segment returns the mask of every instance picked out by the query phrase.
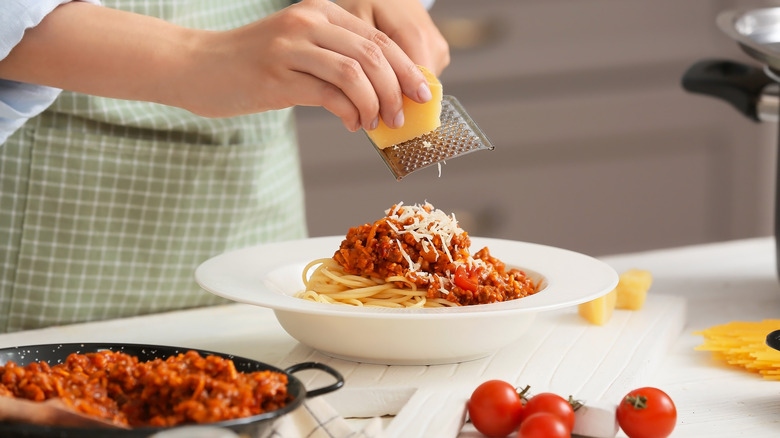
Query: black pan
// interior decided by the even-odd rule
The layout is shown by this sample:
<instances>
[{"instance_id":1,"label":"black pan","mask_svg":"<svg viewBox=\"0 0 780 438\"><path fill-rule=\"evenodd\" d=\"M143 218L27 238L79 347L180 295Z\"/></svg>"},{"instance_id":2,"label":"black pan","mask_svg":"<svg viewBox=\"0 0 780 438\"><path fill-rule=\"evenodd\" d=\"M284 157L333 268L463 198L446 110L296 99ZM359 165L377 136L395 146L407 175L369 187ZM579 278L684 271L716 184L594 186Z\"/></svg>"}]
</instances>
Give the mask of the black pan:
<instances>
[{"instance_id":1,"label":"black pan","mask_svg":"<svg viewBox=\"0 0 780 438\"><path fill-rule=\"evenodd\" d=\"M288 379L287 390L292 399L283 408L254 416L203 425L187 425L187 427L208 427L229 429L241 435L257 436L272 425L275 420L299 407L306 398L311 398L334 391L343 386L344 380L339 372L324 364L313 362L300 363L283 370L254 360L221 353L190 348L135 344L97 343L74 343L70 344L52 344L5 348L0 349L0 366L12 361L22 366L35 362L45 361L52 365L63 362L71 353L82 354L107 350L121 352L138 357L140 362L160 358L165 358L192 350L196 351L203 356L216 355L233 361L237 370L242 372L271 371L286 374ZM0 422L0 437L7 438L27 437L32 438L144 438L173 428L147 427L128 429L86 428L76 427L57 427L18 423ZM336 382L327 386L307 391L301 381L291 374L306 369L316 369L324 371L335 378Z\"/></svg>"}]
</instances>

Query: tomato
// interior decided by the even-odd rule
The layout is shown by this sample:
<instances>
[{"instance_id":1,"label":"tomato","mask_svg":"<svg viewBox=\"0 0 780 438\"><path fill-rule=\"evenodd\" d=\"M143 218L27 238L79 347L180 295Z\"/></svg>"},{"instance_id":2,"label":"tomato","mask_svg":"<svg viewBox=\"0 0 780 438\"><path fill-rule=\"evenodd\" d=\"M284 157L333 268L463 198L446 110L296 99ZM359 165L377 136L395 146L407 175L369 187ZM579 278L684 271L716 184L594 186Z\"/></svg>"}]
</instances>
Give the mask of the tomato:
<instances>
[{"instance_id":1,"label":"tomato","mask_svg":"<svg viewBox=\"0 0 780 438\"><path fill-rule=\"evenodd\" d=\"M454 284L462 289L471 291L476 293L478 286L478 279L475 272L469 273L464 265L459 265L456 269L454 277Z\"/></svg>"},{"instance_id":2,"label":"tomato","mask_svg":"<svg viewBox=\"0 0 780 438\"><path fill-rule=\"evenodd\" d=\"M570 438L571 431L560 417L550 412L537 412L523 419L517 434L517 438Z\"/></svg>"},{"instance_id":3,"label":"tomato","mask_svg":"<svg viewBox=\"0 0 780 438\"><path fill-rule=\"evenodd\" d=\"M616 412L618 423L621 428L629 438L664 438L670 435L675 427L677 418L677 412L674 403L668 395L659 389L651 387L644 387L633 390L626 395L618 406Z\"/></svg>"},{"instance_id":4,"label":"tomato","mask_svg":"<svg viewBox=\"0 0 780 438\"><path fill-rule=\"evenodd\" d=\"M569 401L558 395L553 393L540 393L531 397L525 405L523 412L524 419L534 414L544 412L553 414L559 417L570 433L573 430L575 419L574 409Z\"/></svg>"},{"instance_id":5,"label":"tomato","mask_svg":"<svg viewBox=\"0 0 780 438\"><path fill-rule=\"evenodd\" d=\"M522 402L515 388L507 382L500 380L489 380L479 385L472 394L467 405L470 419L475 428L484 435L491 437L503 437L516 430L519 425L523 408Z\"/></svg>"}]
</instances>

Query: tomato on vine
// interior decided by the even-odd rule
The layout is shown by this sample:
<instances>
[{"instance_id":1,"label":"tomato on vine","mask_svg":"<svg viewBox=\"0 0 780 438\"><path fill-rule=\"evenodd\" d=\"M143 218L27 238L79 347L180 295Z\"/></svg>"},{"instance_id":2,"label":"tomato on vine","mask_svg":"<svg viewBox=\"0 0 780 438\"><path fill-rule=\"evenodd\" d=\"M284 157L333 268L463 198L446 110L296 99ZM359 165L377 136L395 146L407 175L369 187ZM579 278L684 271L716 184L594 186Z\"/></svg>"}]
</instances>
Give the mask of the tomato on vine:
<instances>
[{"instance_id":1,"label":"tomato on vine","mask_svg":"<svg viewBox=\"0 0 780 438\"><path fill-rule=\"evenodd\" d=\"M569 438L571 435L571 431L561 418L553 413L540 411L529 416L523 419L517 434L517 438Z\"/></svg>"},{"instance_id":2,"label":"tomato on vine","mask_svg":"<svg viewBox=\"0 0 780 438\"><path fill-rule=\"evenodd\" d=\"M676 408L671 398L664 392L659 389L651 387L643 387L631 391L623 398L617 408L616 414L619 425L629 438L664 438L670 435L675 427L677 418Z\"/></svg>"},{"instance_id":3,"label":"tomato on vine","mask_svg":"<svg viewBox=\"0 0 780 438\"><path fill-rule=\"evenodd\" d=\"M489 437L503 437L517 430L520 423L523 407L522 400L514 387L507 382L500 380L489 380L479 385L472 394L467 404L468 411L471 422L478 431Z\"/></svg>"},{"instance_id":4,"label":"tomato on vine","mask_svg":"<svg viewBox=\"0 0 780 438\"><path fill-rule=\"evenodd\" d=\"M524 407L522 415L522 421L534 414L542 412L550 413L559 417L570 433L574 429L575 417L574 409L570 401L554 393L545 392L534 395L528 400Z\"/></svg>"}]
</instances>

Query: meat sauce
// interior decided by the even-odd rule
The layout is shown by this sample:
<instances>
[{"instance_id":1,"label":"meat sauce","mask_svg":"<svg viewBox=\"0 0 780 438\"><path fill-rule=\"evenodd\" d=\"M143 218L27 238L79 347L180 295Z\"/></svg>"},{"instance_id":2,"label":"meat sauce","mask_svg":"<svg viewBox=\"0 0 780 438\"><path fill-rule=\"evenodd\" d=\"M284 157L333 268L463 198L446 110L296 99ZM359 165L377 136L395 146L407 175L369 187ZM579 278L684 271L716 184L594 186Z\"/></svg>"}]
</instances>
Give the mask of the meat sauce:
<instances>
[{"instance_id":1,"label":"meat sauce","mask_svg":"<svg viewBox=\"0 0 780 438\"><path fill-rule=\"evenodd\" d=\"M373 223L350 228L339 249L333 257L348 274L384 279L401 276L421 289L426 289L428 299L441 298L458 305L469 305L499 302L521 298L535 293L537 288L529 277L520 269L507 269L504 263L490 255L488 248L483 248L472 256L469 252L471 243L467 233L460 228L454 218L446 215L429 204L421 206L395 206L387 211L387 216ZM395 287L408 287L405 282L396 282Z\"/></svg>"},{"instance_id":2,"label":"meat sauce","mask_svg":"<svg viewBox=\"0 0 780 438\"><path fill-rule=\"evenodd\" d=\"M204 357L193 351L162 359L140 362L138 358L121 352L103 351L95 353L70 354L63 363L52 366L45 362L32 363L23 367L10 362L0 368L0 395L42 401L58 397L68 406L80 412L111 421L119 425L134 427L165 427L187 424L216 422L255 415L281 408L288 403L287 378L285 374L266 370L249 373L238 372L231 360L212 355Z\"/></svg>"}]
</instances>

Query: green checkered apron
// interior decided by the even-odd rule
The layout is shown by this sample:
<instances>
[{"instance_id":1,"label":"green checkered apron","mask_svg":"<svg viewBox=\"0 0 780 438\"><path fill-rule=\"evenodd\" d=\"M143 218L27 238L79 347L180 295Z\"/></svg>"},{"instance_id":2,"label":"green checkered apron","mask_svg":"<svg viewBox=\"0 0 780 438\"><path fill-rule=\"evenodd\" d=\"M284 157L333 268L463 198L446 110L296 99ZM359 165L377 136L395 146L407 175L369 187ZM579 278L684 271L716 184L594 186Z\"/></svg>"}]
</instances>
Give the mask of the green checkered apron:
<instances>
[{"instance_id":1,"label":"green checkered apron","mask_svg":"<svg viewBox=\"0 0 780 438\"><path fill-rule=\"evenodd\" d=\"M285 110L228 119L205 119L179 109L150 103L115 100L64 92L49 110L29 122L0 148L0 333L62 324L119 317L221 303L221 299L199 289L192 276L199 263L227 250L268 241L299 238L306 236L301 179L292 110ZM189 27L217 30L238 27L290 4L280 0L103 0L103 5L159 17Z\"/></svg>"}]
</instances>

